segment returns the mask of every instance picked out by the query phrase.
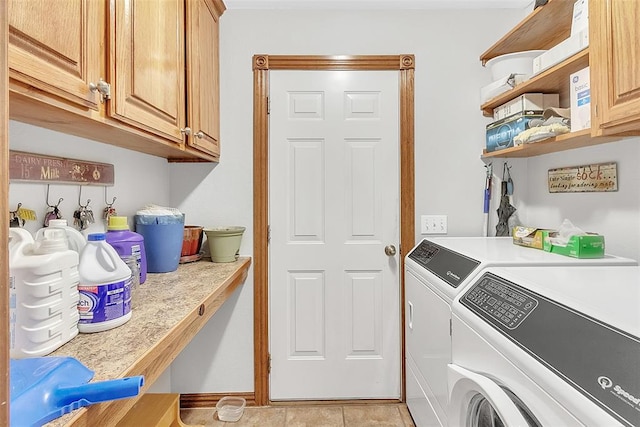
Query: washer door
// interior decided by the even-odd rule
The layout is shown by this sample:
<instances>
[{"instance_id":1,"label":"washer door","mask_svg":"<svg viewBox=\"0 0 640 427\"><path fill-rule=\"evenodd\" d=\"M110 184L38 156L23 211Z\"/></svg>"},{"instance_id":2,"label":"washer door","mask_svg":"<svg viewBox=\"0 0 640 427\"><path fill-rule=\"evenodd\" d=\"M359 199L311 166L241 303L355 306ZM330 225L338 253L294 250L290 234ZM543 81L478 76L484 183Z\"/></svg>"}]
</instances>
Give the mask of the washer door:
<instances>
[{"instance_id":1,"label":"washer door","mask_svg":"<svg viewBox=\"0 0 640 427\"><path fill-rule=\"evenodd\" d=\"M541 427L541 425L526 406L512 393L488 378L453 364L448 364L448 371L450 395L448 413L449 425L453 427Z\"/></svg>"}]
</instances>

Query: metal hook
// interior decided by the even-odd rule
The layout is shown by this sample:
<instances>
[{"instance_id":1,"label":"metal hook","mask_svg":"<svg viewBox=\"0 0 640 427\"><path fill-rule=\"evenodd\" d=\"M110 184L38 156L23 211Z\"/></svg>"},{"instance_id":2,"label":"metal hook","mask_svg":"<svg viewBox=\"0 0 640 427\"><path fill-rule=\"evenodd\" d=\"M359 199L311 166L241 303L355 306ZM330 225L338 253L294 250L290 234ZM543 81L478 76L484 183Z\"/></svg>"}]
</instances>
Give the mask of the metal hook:
<instances>
[{"instance_id":1,"label":"metal hook","mask_svg":"<svg viewBox=\"0 0 640 427\"><path fill-rule=\"evenodd\" d=\"M57 208L59 205L63 200L63 198L59 198L58 203L55 205L51 205L49 202L49 192L50 186L51 185L47 184L46 201L47 206L51 208Z\"/></svg>"},{"instance_id":2,"label":"metal hook","mask_svg":"<svg viewBox=\"0 0 640 427\"><path fill-rule=\"evenodd\" d=\"M111 208L115 202L117 198L115 197L114 196L111 203L108 203L107 200L107 189L105 185L104 190L104 195L105 203L109 209L110 208Z\"/></svg>"},{"instance_id":3,"label":"metal hook","mask_svg":"<svg viewBox=\"0 0 640 427\"><path fill-rule=\"evenodd\" d=\"M505 195L506 194L510 196L513 195L514 190L514 186L510 173L511 166L509 166L507 161L505 161L503 165L503 174L502 181L504 188Z\"/></svg>"},{"instance_id":4,"label":"metal hook","mask_svg":"<svg viewBox=\"0 0 640 427\"><path fill-rule=\"evenodd\" d=\"M91 199L87 199L87 203L86 205L82 205L81 202L82 186L79 186L80 188L78 199L78 205L82 208L87 208L91 201Z\"/></svg>"},{"instance_id":5,"label":"metal hook","mask_svg":"<svg viewBox=\"0 0 640 427\"><path fill-rule=\"evenodd\" d=\"M492 162L489 163L484 165L484 166L486 169L486 174L487 178L490 178L492 175L493 171L493 167Z\"/></svg>"}]
</instances>

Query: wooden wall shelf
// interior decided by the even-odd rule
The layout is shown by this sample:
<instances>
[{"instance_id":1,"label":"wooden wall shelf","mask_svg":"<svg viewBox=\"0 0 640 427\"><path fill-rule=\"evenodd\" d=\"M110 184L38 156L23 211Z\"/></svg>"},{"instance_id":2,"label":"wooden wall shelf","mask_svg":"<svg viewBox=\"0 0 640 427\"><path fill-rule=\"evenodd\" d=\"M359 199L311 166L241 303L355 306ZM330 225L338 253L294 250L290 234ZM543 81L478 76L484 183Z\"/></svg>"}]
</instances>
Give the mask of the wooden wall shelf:
<instances>
[{"instance_id":1,"label":"wooden wall shelf","mask_svg":"<svg viewBox=\"0 0 640 427\"><path fill-rule=\"evenodd\" d=\"M623 137L591 137L591 129L587 129L560 135L556 137L537 142L490 152L483 150L482 158L521 158L530 157L573 149L611 142L621 139Z\"/></svg>"},{"instance_id":2,"label":"wooden wall shelf","mask_svg":"<svg viewBox=\"0 0 640 427\"><path fill-rule=\"evenodd\" d=\"M505 54L528 50L549 49L570 36L574 1L566 0L549 0L547 4L536 9L522 21L480 56L483 65L490 59Z\"/></svg>"},{"instance_id":3,"label":"wooden wall shelf","mask_svg":"<svg viewBox=\"0 0 640 427\"><path fill-rule=\"evenodd\" d=\"M488 117L493 117L493 109L525 93L533 92L546 93L559 93L560 97L560 106L569 107L569 76L577 71L589 66L589 49L587 48L558 64L526 81L518 85L511 90L503 93L483 104L481 107L483 114Z\"/></svg>"}]
</instances>

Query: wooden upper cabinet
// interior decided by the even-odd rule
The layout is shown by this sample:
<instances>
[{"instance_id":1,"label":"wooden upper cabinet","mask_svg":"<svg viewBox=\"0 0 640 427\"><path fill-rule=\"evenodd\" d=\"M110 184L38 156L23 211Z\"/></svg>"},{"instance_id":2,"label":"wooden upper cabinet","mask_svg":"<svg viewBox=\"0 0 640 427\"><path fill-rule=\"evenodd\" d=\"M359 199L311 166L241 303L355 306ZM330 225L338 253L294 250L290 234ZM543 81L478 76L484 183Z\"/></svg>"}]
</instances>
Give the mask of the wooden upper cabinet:
<instances>
[{"instance_id":1,"label":"wooden upper cabinet","mask_svg":"<svg viewBox=\"0 0 640 427\"><path fill-rule=\"evenodd\" d=\"M226 8L221 0L8 0L8 35L11 117L21 121L178 161L217 161L219 157L220 115L219 108L219 18Z\"/></svg>"},{"instance_id":2,"label":"wooden upper cabinet","mask_svg":"<svg viewBox=\"0 0 640 427\"><path fill-rule=\"evenodd\" d=\"M192 129L187 141L189 146L217 157L219 156L220 115L219 108L219 91L220 87L219 74L219 28L218 19L224 11L224 4L218 0L194 0L186 2L187 26L186 30L187 44L187 76L188 126Z\"/></svg>"},{"instance_id":3,"label":"wooden upper cabinet","mask_svg":"<svg viewBox=\"0 0 640 427\"><path fill-rule=\"evenodd\" d=\"M97 83L100 77L101 57L104 44L104 3L99 0L68 0L52 2L48 0L9 0L8 5L9 47L9 62L10 76L12 80L51 94L86 108L98 110L99 96L88 88L91 83Z\"/></svg>"},{"instance_id":4,"label":"wooden upper cabinet","mask_svg":"<svg viewBox=\"0 0 640 427\"><path fill-rule=\"evenodd\" d=\"M161 1L137 0L111 0L111 10L110 37L111 47L109 64L112 99L109 103L109 113L111 117L136 127L163 137L180 145L184 145L184 137L181 132L186 122L185 77L184 0L165 0Z\"/></svg>"},{"instance_id":5,"label":"wooden upper cabinet","mask_svg":"<svg viewBox=\"0 0 640 427\"><path fill-rule=\"evenodd\" d=\"M592 107L592 130L595 135L609 135L619 133L636 133L640 131L640 74L637 70L640 60L640 1L593 0L589 2L590 38L590 68Z\"/></svg>"}]
</instances>

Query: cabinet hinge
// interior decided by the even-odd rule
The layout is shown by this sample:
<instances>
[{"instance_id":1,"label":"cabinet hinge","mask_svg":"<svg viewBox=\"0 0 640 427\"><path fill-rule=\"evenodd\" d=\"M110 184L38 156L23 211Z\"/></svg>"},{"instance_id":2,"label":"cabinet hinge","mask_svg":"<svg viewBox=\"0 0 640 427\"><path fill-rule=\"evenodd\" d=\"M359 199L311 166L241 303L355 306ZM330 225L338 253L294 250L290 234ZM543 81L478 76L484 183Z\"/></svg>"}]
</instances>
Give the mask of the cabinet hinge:
<instances>
[{"instance_id":1,"label":"cabinet hinge","mask_svg":"<svg viewBox=\"0 0 640 427\"><path fill-rule=\"evenodd\" d=\"M452 336L452 319L449 319L450 332L450 336Z\"/></svg>"},{"instance_id":2,"label":"cabinet hinge","mask_svg":"<svg viewBox=\"0 0 640 427\"><path fill-rule=\"evenodd\" d=\"M269 352L268 357L268 362L267 360L268 365L267 370L269 374L271 371L271 356Z\"/></svg>"},{"instance_id":3,"label":"cabinet hinge","mask_svg":"<svg viewBox=\"0 0 640 427\"><path fill-rule=\"evenodd\" d=\"M268 225L267 230L267 241L268 245L270 243L271 235L271 230L270 225Z\"/></svg>"},{"instance_id":4,"label":"cabinet hinge","mask_svg":"<svg viewBox=\"0 0 640 427\"><path fill-rule=\"evenodd\" d=\"M270 97L267 97L267 113L269 116L270 112Z\"/></svg>"}]
</instances>

